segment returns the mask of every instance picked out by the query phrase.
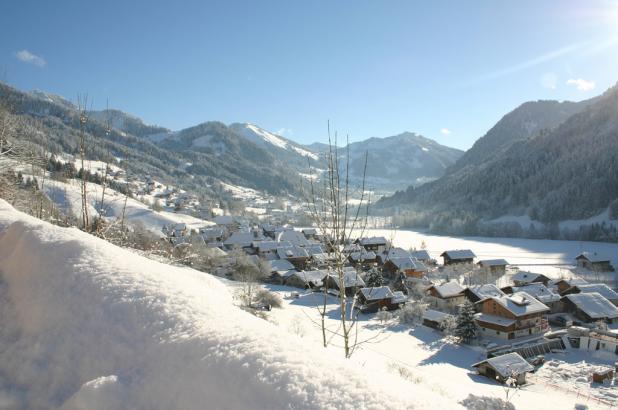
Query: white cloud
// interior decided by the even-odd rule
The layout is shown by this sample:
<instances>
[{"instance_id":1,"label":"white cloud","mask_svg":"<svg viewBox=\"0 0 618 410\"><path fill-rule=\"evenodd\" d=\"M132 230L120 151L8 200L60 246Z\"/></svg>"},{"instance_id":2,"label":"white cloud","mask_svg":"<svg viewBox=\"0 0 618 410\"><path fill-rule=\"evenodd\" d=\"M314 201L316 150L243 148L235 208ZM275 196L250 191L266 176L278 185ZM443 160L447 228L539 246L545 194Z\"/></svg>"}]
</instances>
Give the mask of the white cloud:
<instances>
[{"instance_id":1,"label":"white cloud","mask_svg":"<svg viewBox=\"0 0 618 410\"><path fill-rule=\"evenodd\" d=\"M569 85L574 85L578 90L583 91L589 91L595 88L596 85L594 81L590 81L580 78L576 79L571 79L567 80L566 84Z\"/></svg>"},{"instance_id":2,"label":"white cloud","mask_svg":"<svg viewBox=\"0 0 618 410\"><path fill-rule=\"evenodd\" d=\"M47 64L43 57L36 55L29 51L24 49L16 53L16 58L23 62L35 65L39 67L43 67Z\"/></svg>"},{"instance_id":3,"label":"white cloud","mask_svg":"<svg viewBox=\"0 0 618 410\"><path fill-rule=\"evenodd\" d=\"M450 130L446 128L441 128L440 132L444 135L448 135L451 134L451 130Z\"/></svg>"},{"instance_id":4,"label":"white cloud","mask_svg":"<svg viewBox=\"0 0 618 410\"><path fill-rule=\"evenodd\" d=\"M557 88L558 81L558 77L555 73L551 72L548 72L543 75L540 81L542 87L549 89L553 89L552 90Z\"/></svg>"}]
</instances>

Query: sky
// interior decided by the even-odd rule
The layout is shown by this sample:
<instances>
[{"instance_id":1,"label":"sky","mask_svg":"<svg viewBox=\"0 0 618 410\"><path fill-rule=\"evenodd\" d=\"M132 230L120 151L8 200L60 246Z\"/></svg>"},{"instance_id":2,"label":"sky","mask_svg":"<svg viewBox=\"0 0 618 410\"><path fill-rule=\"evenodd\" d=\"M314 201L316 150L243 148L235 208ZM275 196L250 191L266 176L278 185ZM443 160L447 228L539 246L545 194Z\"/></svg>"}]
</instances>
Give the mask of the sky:
<instances>
[{"instance_id":1,"label":"sky","mask_svg":"<svg viewBox=\"0 0 618 410\"><path fill-rule=\"evenodd\" d=\"M146 122L178 130L206 121L249 122L302 143L326 142L327 124L353 141L414 131L448 146L467 149L505 114L528 100L550 99L578 101L596 96L618 82L618 0L416 1L194 1L41 1L22 0L3 3L0 15L0 79L22 90L40 89L76 101L78 94L87 94L96 110L111 106L142 118Z\"/></svg>"}]
</instances>

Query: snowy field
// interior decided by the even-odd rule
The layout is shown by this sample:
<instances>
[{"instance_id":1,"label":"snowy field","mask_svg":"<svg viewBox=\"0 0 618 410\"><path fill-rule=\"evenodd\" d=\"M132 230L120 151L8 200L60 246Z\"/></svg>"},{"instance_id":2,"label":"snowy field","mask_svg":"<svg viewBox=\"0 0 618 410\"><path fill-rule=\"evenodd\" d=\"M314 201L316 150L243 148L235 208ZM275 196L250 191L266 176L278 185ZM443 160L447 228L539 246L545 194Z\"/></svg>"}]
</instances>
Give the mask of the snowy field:
<instances>
[{"instance_id":1,"label":"snowy field","mask_svg":"<svg viewBox=\"0 0 618 410\"><path fill-rule=\"evenodd\" d=\"M505 391L502 386L482 376L477 375L471 365L485 359L484 350L479 347L462 346L444 338L441 333L421 325L414 326L402 325L394 318L387 322L381 322L372 314L360 315L358 337L360 343L351 360L363 368L369 374L376 375L388 372L405 380L411 385L432 391L437 395L456 402L462 401L470 394L500 398L504 399ZM566 381L563 376L575 368L585 373L585 368L581 361L606 365L614 363L606 357L598 357L579 351L570 351L566 354L557 355L560 361L556 366L550 365L537 375L530 377L534 382L523 387L511 400L517 409L574 409L579 404L585 404L590 409L609 409L614 400L616 385L606 388L579 381L577 385ZM284 329L303 338L305 346L314 345L321 346L321 332L317 307L323 300L323 294L302 293L299 299L285 298L294 289L280 286L269 286L269 288L280 293L286 302L283 308L272 310L273 321ZM342 338L336 335L339 327L339 316L337 300L331 297L327 310L327 325L330 344L328 349L342 355ZM413 394L407 390L400 393L403 395ZM234 282L227 282L230 286L234 287Z\"/></svg>"},{"instance_id":2,"label":"snowy field","mask_svg":"<svg viewBox=\"0 0 618 410\"><path fill-rule=\"evenodd\" d=\"M359 361L346 361L335 351L325 350L310 341L237 308L227 288L210 275L189 269L170 266L146 259L73 228L59 228L16 211L5 202L0 200L0 407L24 409L245 409L328 409L459 408L448 394L417 385L386 371L372 372Z\"/></svg>"},{"instance_id":3,"label":"snowy field","mask_svg":"<svg viewBox=\"0 0 618 410\"><path fill-rule=\"evenodd\" d=\"M180 223L186 223L189 229L213 225L213 223L184 214L164 211L156 212L143 203L128 197L125 218L128 223L142 223L147 229L156 234L162 235L161 228L165 225ZM43 189L49 199L66 212L71 212L76 218L81 218L81 181L69 179L66 183L52 180L44 182ZM116 220L122 216L125 199L124 195L106 187L103 210L102 215L111 220ZM89 213L91 217L98 216L101 208L102 186L94 183L87 183L88 191Z\"/></svg>"},{"instance_id":4,"label":"snowy field","mask_svg":"<svg viewBox=\"0 0 618 410\"><path fill-rule=\"evenodd\" d=\"M420 249L423 241L430 256L441 263L442 259L439 255L446 250L461 249L470 249L477 255L477 259L492 259L503 258L520 269L544 274L551 278L572 276L575 263L574 258L583 251L595 252L610 257L613 265L618 267L618 243L553 240L510 238L460 237L438 236L415 231L407 230L368 229L364 231L364 236L383 236L394 243L394 245L405 249L414 248ZM607 279L614 278L614 283L607 283L611 286L618 286L616 273L611 273Z\"/></svg>"}]
</instances>

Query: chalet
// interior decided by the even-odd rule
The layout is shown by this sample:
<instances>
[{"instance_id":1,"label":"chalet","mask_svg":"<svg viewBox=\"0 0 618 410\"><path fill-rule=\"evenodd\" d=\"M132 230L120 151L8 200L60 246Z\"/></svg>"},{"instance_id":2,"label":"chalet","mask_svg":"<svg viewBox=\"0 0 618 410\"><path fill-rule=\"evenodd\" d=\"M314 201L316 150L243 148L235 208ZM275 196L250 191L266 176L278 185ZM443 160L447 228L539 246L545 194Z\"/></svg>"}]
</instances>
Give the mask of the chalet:
<instances>
[{"instance_id":1,"label":"chalet","mask_svg":"<svg viewBox=\"0 0 618 410\"><path fill-rule=\"evenodd\" d=\"M387 240L383 237L370 237L366 238L361 238L356 240L355 243L357 243L364 247L368 251L373 251L377 253L383 252L386 248L387 244Z\"/></svg>"},{"instance_id":2,"label":"chalet","mask_svg":"<svg viewBox=\"0 0 618 410\"><path fill-rule=\"evenodd\" d=\"M295 268L289 261L280 259L269 260L270 268L270 280L274 283L283 284L288 277L297 272Z\"/></svg>"},{"instance_id":3,"label":"chalet","mask_svg":"<svg viewBox=\"0 0 618 410\"><path fill-rule=\"evenodd\" d=\"M310 256L317 254L323 254L324 250L321 244L313 243L309 243L308 245L304 246L305 249Z\"/></svg>"},{"instance_id":4,"label":"chalet","mask_svg":"<svg viewBox=\"0 0 618 410\"><path fill-rule=\"evenodd\" d=\"M377 257L374 251L367 251L363 248L361 251L355 252L350 253L348 258L351 263L355 265L359 265L365 267L369 267L375 265Z\"/></svg>"},{"instance_id":5,"label":"chalet","mask_svg":"<svg viewBox=\"0 0 618 410\"><path fill-rule=\"evenodd\" d=\"M550 310L547 306L525 292L517 292L512 295L487 298L476 303L481 305L480 313L476 315L475 320L483 335L505 339L511 339L544 333L549 330L549 326L545 316Z\"/></svg>"},{"instance_id":6,"label":"chalet","mask_svg":"<svg viewBox=\"0 0 618 410\"><path fill-rule=\"evenodd\" d=\"M446 313L431 309L427 309L423 314L423 325L441 331L443 328L443 323L448 320L452 318L453 319L456 317L447 313Z\"/></svg>"},{"instance_id":7,"label":"chalet","mask_svg":"<svg viewBox=\"0 0 618 410\"><path fill-rule=\"evenodd\" d=\"M277 252L277 248L282 247L288 247L293 245L287 241L282 243L270 240L271 241L264 241L256 241L252 242L252 246L255 250L255 254L262 258L269 260L276 259L278 258Z\"/></svg>"},{"instance_id":8,"label":"chalet","mask_svg":"<svg viewBox=\"0 0 618 410\"><path fill-rule=\"evenodd\" d=\"M484 270L493 275L501 275L505 274L508 263L505 259L489 259L487 260L482 260L477 262L477 266Z\"/></svg>"},{"instance_id":9,"label":"chalet","mask_svg":"<svg viewBox=\"0 0 618 410\"><path fill-rule=\"evenodd\" d=\"M396 258L388 259L384 265L383 269L385 273L387 272L394 276L395 275L403 275L403 277L412 277L420 279L426 274L427 270L426 266L422 263L414 258L410 257L405 257L403 258Z\"/></svg>"},{"instance_id":10,"label":"chalet","mask_svg":"<svg viewBox=\"0 0 618 410\"><path fill-rule=\"evenodd\" d=\"M285 278L284 283L287 286L295 287L303 289L310 289L316 291L320 289L323 285L324 278L328 275L328 271L324 270L317 270L313 271L298 271L293 273Z\"/></svg>"},{"instance_id":11,"label":"chalet","mask_svg":"<svg viewBox=\"0 0 618 410\"><path fill-rule=\"evenodd\" d=\"M414 250L409 252L411 257L413 257L424 264L431 264L433 261L429 254L426 250L420 249L422 250Z\"/></svg>"},{"instance_id":12,"label":"chalet","mask_svg":"<svg viewBox=\"0 0 618 410\"><path fill-rule=\"evenodd\" d=\"M276 242L289 242L293 245L302 247L309 246L310 243L305 236L301 232L293 230L285 230L276 234Z\"/></svg>"},{"instance_id":13,"label":"chalet","mask_svg":"<svg viewBox=\"0 0 618 410\"><path fill-rule=\"evenodd\" d=\"M567 295L562 298L563 307L564 311L570 313L577 318L587 323L595 322L601 320L610 323L618 323L618 308L600 294L595 292L590 293L585 293L571 294Z\"/></svg>"},{"instance_id":14,"label":"chalet","mask_svg":"<svg viewBox=\"0 0 618 410\"><path fill-rule=\"evenodd\" d=\"M200 229L200 234L206 243L221 242L225 234L225 230L221 228L214 227L212 228L206 228Z\"/></svg>"},{"instance_id":15,"label":"chalet","mask_svg":"<svg viewBox=\"0 0 618 410\"><path fill-rule=\"evenodd\" d=\"M377 258L379 265L384 265L388 260L396 258L407 258L412 257L410 252L402 248L394 247L377 254Z\"/></svg>"},{"instance_id":16,"label":"chalet","mask_svg":"<svg viewBox=\"0 0 618 410\"><path fill-rule=\"evenodd\" d=\"M523 286L517 287L511 287L507 293L525 292L533 297L550 308L550 313L556 313L561 311L561 296L551 290L541 283L530 283Z\"/></svg>"},{"instance_id":17,"label":"chalet","mask_svg":"<svg viewBox=\"0 0 618 410\"><path fill-rule=\"evenodd\" d=\"M248 232L243 232L239 231L233 233L230 237L223 242L225 248L228 249L241 248L245 250L249 253L253 253L252 245L256 241L264 240L264 238L260 233L256 231Z\"/></svg>"},{"instance_id":18,"label":"chalet","mask_svg":"<svg viewBox=\"0 0 618 410\"><path fill-rule=\"evenodd\" d=\"M568 290L577 285L586 284L590 283L584 279L578 278L573 278L569 279L561 279L550 282L549 287L552 287L552 289L561 295L568 293Z\"/></svg>"},{"instance_id":19,"label":"chalet","mask_svg":"<svg viewBox=\"0 0 618 410\"><path fill-rule=\"evenodd\" d=\"M303 270L307 263L310 258L310 256L304 248L297 246L292 245L292 246L277 247L277 255L280 259L284 259L290 262L299 270Z\"/></svg>"},{"instance_id":20,"label":"chalet","mask_svg":"<svg viewBox=\"0 0 618 410\"><path fill-rule=\"evenodd\" d=\"M585 284L575 285L565 291L562 295L581 293L591 293L596 292L598 293L615 305L618 306L618 293L605 284L603 283L597 283L593 284Z\"/></svg>"},{"instance_id":21,"label":"chalet","mask_svg":"<svg viewBox=\"0 0 618 410\"><path fill-rule=\"evenodd\" d=\"M332 265L334 263L335 259L335 255L332 253L327 253L323 252L325 253L318 253L310 255L311 260L313 265L319 268L325 268Z\"/></svg>"},{"instance_id":22,"label":"chalet","mask_svg":"<svg viewBox=\"0 0 618 410\"><path fill-rule=\"evenodd\" d=\"M584 328L581 328L581 334L579 338L579 349L593 351L601 350L613 353L618 354L618 334L610 331L597 330L592 330Z\"/></svg>"},{"instance_id":23,"label":"chalet","mask_svg":"<svg viewBox=\"0 0 618 410\"><path fill-rule=\"evenodd\" d=\"M539 273L535 273L524 271L519 271L514 275L512 276L511 280L515 286L523 286L527 284L534 283L541 283L547 286L551 280L546 276Z\"/></svg>"},{"instance_id":24,"label":"chalet","mask_svg":"<svg viewBox=\"0 0 618 410\"><path fill-rule=\"evenodd\" d=\"M346 269L343 273L343 280L345 288L345 294L351 297L355 295L359 290L365 286L365 282L364 281L354 268ZM331 271L324 280L324 285L330 292L335 291L340 292L340 282L337 273Z\"/></svg>"},{"instance_id":25,"label":"chalet","mask_svg":"<svg viewBox=\"0 0 618 410\"><path fill-rule=\"evenodd\" d=\"M234 217L229 215L219 215L214 218L213 221L215 224L221 227L225 227L228 231L233 232L239 229L240 225L239 221Z\"/></svg>"},{"instance_id":26,"label":"chalet","mask_svg":"<svg viewBox=\"0 0 618 410\"><path fill-rule=\"evenodd\" d=\"M432 305L441 310L455 310L461 304L465 302L466 298L464 291L466 290L458 283L453 281L438 285L433 285L428 288L426 292L428 295Z\"/></svg>"},{"instance_id":27,"label":"chalet","mask_svg":"<svg viewBox=\"0 0 618 410\"><path fill-rule=\"evenodd\" d=\"M501 297L506 295L503 291L493 284L485 284L481 285L476 285L470 286L465 289L464 293L466 297L470 302L475 303L482 300L493 297Z\"/></svg>"},{"instance_id":28,"label":"chalet","mask_svg":"<svg viewBox=\"0 0 618 410\"><path fill-rule=\"evenodd\" d=\"M470 250L449 250L444 252L440 255L444 261L443 265L448 265L464 263L473 263L473 259L477 256Z\"/></svg>"},{"instance_id":29,"label":"chalet","mask_svg":"<svg viewBox=\"0 0 618 410\"><path fill-rule=\"evenodd\" d=\"M583 252L575 258L577 263L577 266L583 268L596 272L611 272L615 271L614 267L611 265L611 261L609 257L599 254L595 252Z\"/></svg>"},{"instance_id":30,"label":"chalet","mask_svg":"<svg viewBox=\"0 0 618 410\"><path fill-rule=\"evenodd\" d=\"M317 240L318 233L316 228L306 228L301 231L307 240Z\"/></svg>"},{"instance_id":31,"label":"chalet","mask_svg":"<svg viewBox=\"0 0 618 410\"><path fill-rule=\"evenodd\" d=\"M526 373L534 371L534 367L517 353L513 352L507 354L487 359L478 363L471 365L476 368L479 374L487 377L492 380L496 380L504 384L508 379L513 378L518 386L526 384Z\"/></svg>"},{"instance_id":32,"label":"chalet","mask_svg":"<svg viewBox=\"0 0 618 410\"><path fill-rule=\"evenodd\" d=\"M394 292L387 286L364 288L360 289L357 295L357 301L360 305L361 312L366 313L376 312L381 309L394 310L398 308L405 303L405 298L401 292Z\"/></svg>"}]
</instances>

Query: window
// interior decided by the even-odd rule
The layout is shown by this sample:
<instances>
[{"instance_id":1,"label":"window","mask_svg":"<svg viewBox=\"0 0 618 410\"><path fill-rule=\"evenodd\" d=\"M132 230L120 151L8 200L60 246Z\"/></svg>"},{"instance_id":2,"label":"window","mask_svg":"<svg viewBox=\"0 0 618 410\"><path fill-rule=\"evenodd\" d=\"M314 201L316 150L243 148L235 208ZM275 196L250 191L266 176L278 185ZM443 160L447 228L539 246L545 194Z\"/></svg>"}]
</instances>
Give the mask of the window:
<instances>
[{"instance_id":1,"label":"window","mask_svg":"<svg viewBox=\"0 0 618 410\"><path fill-rule=\"evenodd\" d=\"M500 335L500 331L496 331L496 334L499 335Z\"/></svg>"}]
</instances>

